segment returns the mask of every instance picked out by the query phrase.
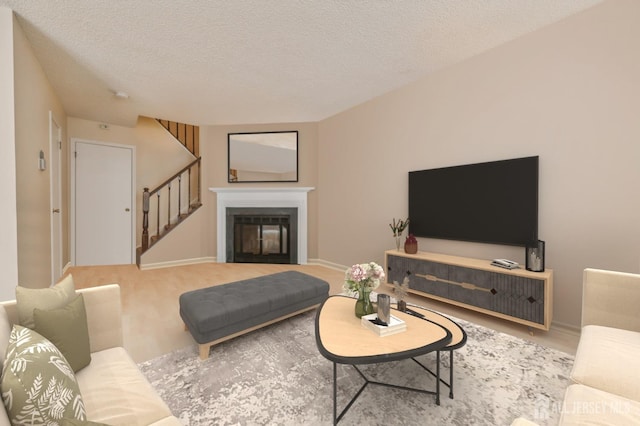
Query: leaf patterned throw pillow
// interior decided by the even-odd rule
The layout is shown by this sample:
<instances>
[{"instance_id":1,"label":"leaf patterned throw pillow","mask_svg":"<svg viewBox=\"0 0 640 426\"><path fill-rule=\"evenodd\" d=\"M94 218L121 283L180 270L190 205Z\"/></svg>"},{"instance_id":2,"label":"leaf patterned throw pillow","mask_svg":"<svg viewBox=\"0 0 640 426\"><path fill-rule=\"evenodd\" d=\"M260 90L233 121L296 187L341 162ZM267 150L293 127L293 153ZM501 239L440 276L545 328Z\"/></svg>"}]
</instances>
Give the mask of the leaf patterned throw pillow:
<instances>
[{"instance_id":1,"label":"leaf patterned throw pillow","mask_svg":"<svg viewBox=\"0 0 640 426\"><path fill-rule=\"evenodd\" d=\"M61 425L63 418L86 420L86 415L84 405L74 373L65 358L53 344L35 331L15 324L11 332L2 374L1 386L2 398L12 425Z\"/></svg>"}]
</instances>

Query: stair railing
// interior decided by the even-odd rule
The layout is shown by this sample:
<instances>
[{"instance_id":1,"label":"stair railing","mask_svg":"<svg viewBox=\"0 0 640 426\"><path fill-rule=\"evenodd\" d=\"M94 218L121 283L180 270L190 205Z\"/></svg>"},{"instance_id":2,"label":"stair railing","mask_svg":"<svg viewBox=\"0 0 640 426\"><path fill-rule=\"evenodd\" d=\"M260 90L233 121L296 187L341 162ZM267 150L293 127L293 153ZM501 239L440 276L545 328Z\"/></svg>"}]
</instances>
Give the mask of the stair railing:
<instances>
[{"instance_id":1,"label":"stair railing","mask_svg":"<svg viewBox=\"0 0 640 426\"><path fill-rule=\"evenodd\" d=\"M157 119L155 120L178 141L195 157L199 157L199 127L197 126L167 120Z\"/></svg>"},{"instance_id":2,"label":"stair railing","mask_svg":"<svg viewBox=\"0 0 640 426\"><path fill-rule=\"evenodd\" d=\"M143 253L201 206L201 185L200 178L201 156L193 161L154 189L144 188L142 197L143 217L143 224L141 244L141 254ZM155 218L155 234L150 235L149 222L150 217ZM177 184L177 193L171 191L173 184ZM166 222L160 219L166 212ZM172 205L176 209L172 218ZM184 191L187 195L183 199L183 189L186 185ZM156 201L151 200L155 196Z\"/></svg>"}]
</instances>

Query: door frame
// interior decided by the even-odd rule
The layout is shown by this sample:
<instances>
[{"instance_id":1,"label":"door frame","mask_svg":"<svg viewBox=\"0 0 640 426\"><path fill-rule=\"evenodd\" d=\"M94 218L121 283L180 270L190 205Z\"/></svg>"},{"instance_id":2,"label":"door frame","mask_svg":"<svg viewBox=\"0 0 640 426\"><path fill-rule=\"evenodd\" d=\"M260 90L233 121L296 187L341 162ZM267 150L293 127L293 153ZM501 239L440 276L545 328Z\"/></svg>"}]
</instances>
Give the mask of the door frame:
<instances>
[{"instance_id":1,"label":"door frame","mask_svg":"<svg viewBox=\"0 0 640 426\"><path fill-rule=\"evenodd\" d=\"M75 243L76 223L75 211L76 203L76 165L75 161L76 145L78 143L92 144L121 149L130 149L132 154L131 187L131 252L130 254L131 264L136 264L136 239L137 241L136 230L137 215L136 200L137 196L136 189L136 147L132 145L106 142L80 138L71 138L71 144L69 152L70 176L70 248L71 255L70 263L75 266L76 262L76 241Z\"/></svg>"},{"instance_id":2,"label":"door frame","mask_svg":"<svg viewBox=\"0 0 640 426\"><path fill-rule=\"evenodd\" d=\"M55 284L62 275L64 267L63 250L62 204L62 175L61 171L62 163L62 128L52 111L49 111L49 120L50 156L49 172L50 182L50 207L51 239L51 285ZM55 128L57 128L57 134L54 135ZM54 171L57 171L57 176L54 176ZM57 242L55 237L56 232L57 227ZM58 208L58 213L53 210Z\"/></svg>"}]
</instances>

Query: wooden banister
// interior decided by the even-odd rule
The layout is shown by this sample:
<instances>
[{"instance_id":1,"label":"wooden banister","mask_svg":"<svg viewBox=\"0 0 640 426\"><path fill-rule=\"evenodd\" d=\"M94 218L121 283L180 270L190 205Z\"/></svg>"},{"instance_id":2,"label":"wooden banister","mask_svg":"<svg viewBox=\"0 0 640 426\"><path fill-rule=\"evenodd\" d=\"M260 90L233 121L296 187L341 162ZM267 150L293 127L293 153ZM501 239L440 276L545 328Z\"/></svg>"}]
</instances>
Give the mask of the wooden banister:
<instances>
[{"instance_id":1,"label":"wooden banister","mask_svg":"<svg viewBox=\"0 0 640 426\"><path fill-rule=\"evenodd\" d=\"M142 197L143 217L143 224L140 254L144 252L201 206L201 181L200 176L201 158L199 157L193 161L152 190L147 187L144 188ZM156 210L156 228L154 236L150 236L149 228L150 198L155 194L157 199ZM182 191L183 177L186 173L188 181L186 212L183 208ZM164 226L161 227L161 212L163 204L161 204L161 193L166 191L166 223L162 222ZM192 190L192 170L197 167L197 179L195 183L195 194ZM171 191L172 183L177 181L178 188L177 197L172 198ZM176 212L174 218L171 216L172 208L172 201Z\"/></svg>"}]
</instances>

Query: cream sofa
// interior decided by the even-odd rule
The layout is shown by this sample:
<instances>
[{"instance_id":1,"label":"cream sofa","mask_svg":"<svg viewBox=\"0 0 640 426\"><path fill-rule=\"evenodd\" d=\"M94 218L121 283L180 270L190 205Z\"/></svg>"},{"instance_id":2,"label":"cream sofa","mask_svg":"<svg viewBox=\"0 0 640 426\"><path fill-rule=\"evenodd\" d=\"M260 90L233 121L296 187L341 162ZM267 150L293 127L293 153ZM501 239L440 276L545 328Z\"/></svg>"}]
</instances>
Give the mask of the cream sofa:
<instances>
[{"instance_id":1,"label":"cream sofa","mask_svg":"<svg viewBox=\"0 0 640 426\"><path fill-rule=\"evenodd\" d=\"M113 425L152 425L165 426L181 424L147 381L123 347L122 312L119 286L115 284L78 290L83 295L87 318L90 342L91 356L90 364L76 373L76 378L84 403L88 420ZM8 335L12 324L16 323L18 319L15 300L0 303L6 311L10 324L0 324L0 348L3 348L2 357L8 341ZM11 425L5 410L0 410L0 426Z\"/></svg>"},{"instance_id":2,"label":"cream sofa","mask_svg":"<svg viewBox=\"0 0 640 426\"><path fill-rule=\"evenodd\" d=\"M561 411L560 425L640 425L640 275L595 269L585 269L583 275L582 330L573 368L570 377L573 383L567 388L562 406L548 408ZM522 426L534 424L522 418L517 420L512 424Z\"/></svg>"}]
</instances>

